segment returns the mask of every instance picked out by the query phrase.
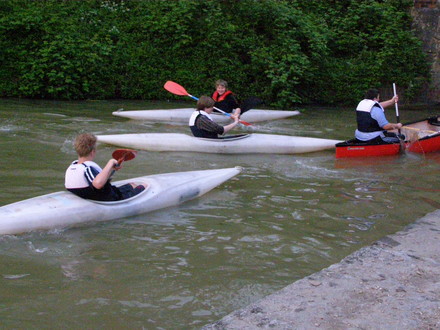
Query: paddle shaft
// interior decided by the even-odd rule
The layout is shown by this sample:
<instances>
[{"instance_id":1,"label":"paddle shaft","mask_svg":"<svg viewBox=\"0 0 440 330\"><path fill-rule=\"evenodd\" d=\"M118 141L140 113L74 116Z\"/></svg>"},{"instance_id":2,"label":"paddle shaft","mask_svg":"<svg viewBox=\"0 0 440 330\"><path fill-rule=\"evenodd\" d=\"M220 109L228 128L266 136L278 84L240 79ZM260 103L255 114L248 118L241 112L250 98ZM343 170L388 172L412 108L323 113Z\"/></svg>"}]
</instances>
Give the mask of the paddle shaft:
<instances>
[{"instance_id":1,"label":"paddle shaft","mask_svg":"<svg viewBox=\"0 0 440 330\"><path fill-rule=\"evenodd\" d=\"M399 115L398 104L399 103L395 102L396 118L397 123L400 123L400 119ZM393 84L393 88L394 96L397 96L396 90L396 86L394 82ZM399 128L398 131L399 135L401 132L401 131Z\"/></svg>"},{"instance_id":2,"label":"paddle shaft","mask_svg":"<svg viewBox=\"0 0 440 330\"><path fill-rule=\"evenodd\" d=\"M117 163L114 167L114 168L111 173L109 177L110 178L115 174L116 170L116 168L119 168L120 167L122 163L125 159L123 156L122 158L118 159Z\"/></svg>"}]
</instances>

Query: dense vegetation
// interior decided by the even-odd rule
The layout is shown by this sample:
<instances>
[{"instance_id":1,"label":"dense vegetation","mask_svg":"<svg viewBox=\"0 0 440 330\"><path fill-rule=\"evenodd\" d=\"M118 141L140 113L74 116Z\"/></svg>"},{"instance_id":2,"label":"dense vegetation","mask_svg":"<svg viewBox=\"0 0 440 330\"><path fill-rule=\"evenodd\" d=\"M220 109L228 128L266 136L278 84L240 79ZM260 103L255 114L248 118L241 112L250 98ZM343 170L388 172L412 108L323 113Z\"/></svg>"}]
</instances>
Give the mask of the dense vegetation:
<instances>
[{"instance_id":1,"label":"dense vegetation","mask_svg":"<svg viewBox=\"0 0 440 330\"><path fill-rule=\"evenodd\" d=\"M421 43L411 33L410 0L260 0L194 0L106 1L100 0L62 1L2 0L0 4L0 96L58 99L104 99L115 98L164 100L174 98L162 88L165 81L172 80L181 84L195 95L211 93L215 79L222 78L229 82L232 90L241 96L258 95L273 105L286 106L309 103L339 104L357 101L367 88L390 86L394 80L405 89L406 97L414 97L429 78L429 69L421 49Z\"/></svg>"}]
</instances>

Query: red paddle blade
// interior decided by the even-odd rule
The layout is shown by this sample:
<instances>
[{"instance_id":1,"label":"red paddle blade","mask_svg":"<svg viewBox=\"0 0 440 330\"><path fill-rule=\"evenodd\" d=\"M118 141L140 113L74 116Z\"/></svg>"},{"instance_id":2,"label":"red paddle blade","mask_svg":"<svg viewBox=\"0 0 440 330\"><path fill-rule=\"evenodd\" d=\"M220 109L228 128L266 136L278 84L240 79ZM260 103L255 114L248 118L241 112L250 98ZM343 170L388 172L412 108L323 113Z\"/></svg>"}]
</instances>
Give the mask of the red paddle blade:
<instances>
[{"instance_id":1,"label":"red paddle blade","mask_svg":"<svg viewBox=\"0 0 440 330\"><path fill-rule=\"evenodd\" d=\"M240 120L239 121L240 123L246 126L252 126L252 124L248 122Z\"/></svg>"},{"instance_id":2,"label":"red paddle blade","mask_svg":"<svg viewBox=\"0 0 440 330\"><path fill-rule=\"evenodd\" d=\"M172 81L168 81L164 84L164 88L168 91L176 95L186 96L190 95L189 94L185 89L184 87Z\"/></svg>"},{"instance_id":3,"label":"red paddle blade","mask_svg":"<svg viewBox=\"0 0 440 330\"><path fill-rule=\"evenodd\" d=\"M117 149L112 153L112 157L117 160L120 164L123 161L127 161L131 160L135 158L137 154L137 151L129 149Z\"/></svg>"}]
</instances>

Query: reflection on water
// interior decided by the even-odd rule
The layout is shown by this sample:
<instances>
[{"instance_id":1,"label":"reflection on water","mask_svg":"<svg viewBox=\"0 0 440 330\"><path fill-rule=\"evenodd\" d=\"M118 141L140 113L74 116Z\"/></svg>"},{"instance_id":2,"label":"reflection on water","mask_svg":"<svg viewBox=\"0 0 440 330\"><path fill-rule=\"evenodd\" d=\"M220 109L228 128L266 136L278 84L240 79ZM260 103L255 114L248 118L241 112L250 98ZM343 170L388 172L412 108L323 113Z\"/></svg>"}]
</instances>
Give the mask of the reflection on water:
<instances>
[{"instance_id":1,"label":"reflection on water","mask_svg":"<svg viewBox=\"0 0 440 330\"><path fill-rule=\"evenodd\" d=\"M439 154L423 155L405 154L397 157L370 159L335 159L333 151L299 155L217 155L186 153L156 153L142 151L117 174L119 180L148 174L238 166L245 167L240 175L200 198L172 208L120 220L15 236L0 236L0 317L5 328L39 327L47 328L67 323L79 328L86 322L89 327L134 328L195 328L200 327L339 260L353 251L403 227L439 207L439 189L435 187L440 159ZM64 170L75 157L71 143L78 133L88 131L98 134L147 132L189 132L185 125L145 123L114 117L110 113L118 108L135 109L186 107L190 104L151 104L140 102L46 102L3 100L0 104L0 146L2 150L0 178L3 187L0 191L0 205L63 189ZM326 109L307 109L304 114L289 119L258 124L251 128L255 132L329 138L342 140L353 136L355 118L350 110ZM401 109L401 120L412 121L432 114ZM104 163L114 150L112 146L100 145L97 162Z\"/></svg>"}]
</instances>

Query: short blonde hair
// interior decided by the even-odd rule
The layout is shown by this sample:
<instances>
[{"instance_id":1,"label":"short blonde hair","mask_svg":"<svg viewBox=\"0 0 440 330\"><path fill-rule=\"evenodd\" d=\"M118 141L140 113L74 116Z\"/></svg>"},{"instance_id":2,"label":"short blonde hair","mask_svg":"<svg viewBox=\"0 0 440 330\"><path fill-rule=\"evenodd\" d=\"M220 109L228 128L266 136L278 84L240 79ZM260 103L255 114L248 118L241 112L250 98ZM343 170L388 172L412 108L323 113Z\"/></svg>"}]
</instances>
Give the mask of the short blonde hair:
<instances>
[{"instance_id":1,"label":"short blonde hair","mask_svg":"<svg viewBox=\"0 0 440 330\"><path fill-rule=\"evenodd\" d=\"M89 155L92 151L96 149L96 145L97 139L95 135L88 133L84 133L77 136L74 143L74 147L79 157L85 157Z\"/></svg>"},{"instance_id":2,"label":"short blonde hair","mask_svg":"<svg viewBox=\"0 0 440 330\"><path fill-rule=\"evenodd\" d=\"M214 106L215 102L211 97L207 96L203 95L205 96L201 96L197 102L197 110L204 110L205 108L209 108Z\"/></svg>"},{"instance_id":3,"label":"short blonde hair","mask_svg":"<svg viewBox=\"0 0 440 330\"><path fill-rule=\"evenodd\" d=\"M220 85L220 86L224 86L227 90L228 86L228 84L225 80L221 79L220 79L216 81L215 86L216 87Z\"/></svg>"}]
</instances>

